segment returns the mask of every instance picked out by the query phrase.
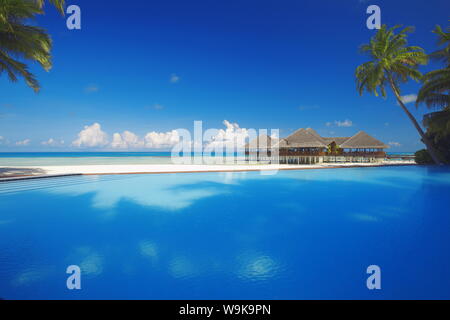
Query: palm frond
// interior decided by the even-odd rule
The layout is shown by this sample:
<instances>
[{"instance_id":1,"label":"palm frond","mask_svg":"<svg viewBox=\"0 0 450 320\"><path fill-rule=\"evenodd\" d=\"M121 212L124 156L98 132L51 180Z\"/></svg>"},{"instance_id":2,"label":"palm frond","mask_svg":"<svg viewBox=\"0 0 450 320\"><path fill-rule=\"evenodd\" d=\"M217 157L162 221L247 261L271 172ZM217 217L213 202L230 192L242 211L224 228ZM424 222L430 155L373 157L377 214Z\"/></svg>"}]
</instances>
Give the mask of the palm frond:
<instances>
[{"instance_id":1,"label":"palm frond","mask_svg":"<svg viewBox=\"0 0 450 320\"><path fill-rule=\"evenodd\" d=\"M437 26L432 32L438 35L438 45L445 45L445 47L433 52L430 56L433 60L441 61L445 64L445 68L432 71L424 75L422 88L420 89L416 103L416 107L421 103L425 103L428 108L445 108L449 106L449 101L448 99L450 92L450 27L447 29L449 32L444 32L440 26Z\"/></svg>"},{"instance_id":2,"label":"palm frond","mask_svg":"<svg viewBox=\"0 0 450 320\"><path fill-rule=\"evenodd\" d=\"M19 77L24 78L27 84L37 92L40 88L39 84L24 61L29 61L37 63L47 71L52 67L51 56L52 41L44 29L29 24L37 14L42 14L43 12L36 1L12 0L0 0L0 73L5 72L11 81L17 81Z\"/></svg>"},{"instance_id":3,"label":"palm frond","mask_svg":"<svg viewBox=\"0 0 450 320\"><path fill-rule=\"evenodd\" d=\"M437 25L435 29L431 32L437 34L438 38L438 46L444 46L444 47L430 54L430 57L435 60L443 62L447 67L450 67L450 27L447 28L448 32L444 32L441 27L442 26Z\"/></svg>"},{"instance_id":4,"label":"palm frond","mask_svg":"<svg viewBox=\"0 0 450 320\"><path fill-rule=\"evenodd\" d=\"M18 80L18 76L22 76L25 80L27 84L37 92L40 90L40 86L34 75L28 71L27 65L10 57L8 54L0 50L0 74L5 71L6 71L11 81L15 82Z\"/></svg>"},{"instance_id":5,"label":"palm frond","mask_svg":"<svg viewBox=\"0 0 450 320\"><path fill-rule=\"evenodd\" d=\"M423 49L417 46L408 46L407 34L413 31L413 27L407 27L400 30L401 26L399 25L389 28L384 24L372 38L370 43L361 45L359 49L361 53L368 55L372 61L363 64L358 67L355 74L358 92L361 94L365 91L385 97L387 92L385 88L389 78L393 81L403 83L411 79L418 81L422 78L422 74L418 70L418 66L428 63L428 58ZM397 93L401 92L397 85L395 85Z\"/></svg>"},{"instance_id":6,"label":"palm frond","mask_svg":"<svg viewBox=\"0 0 450 320\"><path fill-rule=\"evenodd\" d=\"M65 0L49 0L47 1L51 4L63 15L65 14ZM45 0L35 0L35 1L39 7L39 8L43 8L44 4L45 4Z\"/></svg>"}]
</instances>

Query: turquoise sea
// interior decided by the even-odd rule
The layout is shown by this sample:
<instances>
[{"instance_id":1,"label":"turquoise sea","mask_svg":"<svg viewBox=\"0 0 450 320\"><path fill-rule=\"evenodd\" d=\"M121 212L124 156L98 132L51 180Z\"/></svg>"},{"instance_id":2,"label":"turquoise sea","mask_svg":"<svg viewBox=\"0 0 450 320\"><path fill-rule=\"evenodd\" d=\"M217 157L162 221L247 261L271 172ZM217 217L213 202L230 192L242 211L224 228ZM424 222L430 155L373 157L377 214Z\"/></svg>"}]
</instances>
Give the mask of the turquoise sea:
<instances>
[{"instance_id":1,"label":"turquoise sea","mask_svg":"<svg viewBox=\"0 0 450 320\"><path fill-rule=\"evenodd\" d=\"M171 164L171 152L28 152L26 153L0 153L0 166L54 166L77 165L127 164Z\"/></svg>"},{"instance_id":2,"label":"turquoise sea","mask_svg":"<svg viewBox=\"0 0 450 320\"><path fill-rule=\"evenodd\" d=\"M355 168L295 171L284 171L272 176L251 172L161 174L143 175L66 177L0 183L0 298L7 299L450 299L450 168L410 166L404 167ZM68 290L66 268L75 264L81 268L81 290ZM366 285L367 267L378 265L381 271L381 290L369 290Z\"/></svg>"},{"instance_id":3,"label":"turquoise sea","mask_svg":"<svg viewBox=\"0 0 450 320\"><path fill-rule=\"evenodd\" d=\"M53 166L76 165L85 165L130 164L172 164L171 152L26 152L18 153L0 153L0 166ZM412 153L395 153L400 154L408 155ZM233 154L237 156L242 154ZM209 154L205 156L211 156Z\"/></svg>"}]
</instances>

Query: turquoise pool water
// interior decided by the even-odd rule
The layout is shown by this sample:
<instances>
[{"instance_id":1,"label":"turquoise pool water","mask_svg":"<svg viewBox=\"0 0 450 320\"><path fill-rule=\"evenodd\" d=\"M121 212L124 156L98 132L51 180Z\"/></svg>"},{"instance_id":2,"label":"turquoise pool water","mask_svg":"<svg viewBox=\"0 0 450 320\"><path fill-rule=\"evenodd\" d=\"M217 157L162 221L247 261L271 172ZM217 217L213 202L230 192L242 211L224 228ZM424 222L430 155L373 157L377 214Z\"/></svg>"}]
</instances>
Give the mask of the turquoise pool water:
<instances>
[{"instance_id":1,"label":"turquoise pool water","mask_svg":"<svg viewBox=\"0 0 450 320\"><path fill-rule=\"evenodd\" d=\"M0 297L4 299L316 299L450 299L450 168L391 167L290 171L268 176L253 172L243 173L211 173L75 177L0 183ZM66 285L66 267L77 264L82 270L81 290L67 290ZM368 265L378 265L381 269L381 290L368 290L366 286Z\"/></svg>"}]
</instances>

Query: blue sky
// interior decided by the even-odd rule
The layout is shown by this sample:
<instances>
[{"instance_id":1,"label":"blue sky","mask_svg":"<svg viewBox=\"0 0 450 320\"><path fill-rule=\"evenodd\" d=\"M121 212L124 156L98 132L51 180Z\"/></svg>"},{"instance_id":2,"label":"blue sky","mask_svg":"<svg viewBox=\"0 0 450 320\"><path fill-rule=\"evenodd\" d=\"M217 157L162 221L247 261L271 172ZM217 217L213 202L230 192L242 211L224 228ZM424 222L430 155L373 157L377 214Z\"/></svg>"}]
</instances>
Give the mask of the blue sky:
<instances>
[{"instance_id":1,"label":"blue sky","mask_svg":"<svg viewBox=\"0 0 450 320\"><path fill-rule=\"evenodd\" d=\"M32 69L42 84L42 91L37 95L22 82L12 84L4 75L0 76L0 138L0 151L51 151L86 150L86 145L73 143L85 127L98 123L106 141L112 142L114 133L131 132L141 139L149 132L166 133L178 128L192 129L194 120L202 120L205 128L225 128L223 121L227 120L244 128L279 128L281 137L300 127L312 127L325 136L350 136L360 130L364 130L387 143L400 144L391 151L414 151L422 147L417 133L392 97L385 100L365 94L361 98L355 90L354 69L367 59L358 53L359 45L368 41L374 32L366 28L366 7L372 3L381 6L382 23L390 25L399 24L416 26L416 30L410 37L410 44L421 45L428 53L436 49L436 37L430 32L436 24L448 26L450 3L444 0L414 1L363 1L359 0L287 1L242 0L174 1L131 0L127 2L99 0L69 0L68 4L80 5L82 13L82 30L67 30L66 21L52 8L47 6L46 15L39 18L38 23L49 31L54 41L52 70L47 73L33 65ZM411 83L402 87L403 95L416 94L420 85ZM419 120L426 110L416 110L412 102L410 107ZM95 150L111 148L107 142L93 146ZM436 66L430 65L421 70L426 71Z\"/></svg>"}]
</instances>

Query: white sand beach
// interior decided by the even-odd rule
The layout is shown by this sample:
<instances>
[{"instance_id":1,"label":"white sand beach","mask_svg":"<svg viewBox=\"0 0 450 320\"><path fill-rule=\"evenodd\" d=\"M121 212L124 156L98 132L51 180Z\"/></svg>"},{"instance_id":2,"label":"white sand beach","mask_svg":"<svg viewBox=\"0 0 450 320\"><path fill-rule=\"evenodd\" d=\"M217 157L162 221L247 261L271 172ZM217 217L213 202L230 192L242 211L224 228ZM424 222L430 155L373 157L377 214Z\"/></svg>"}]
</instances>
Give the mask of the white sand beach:
<instances>
[{"instance_id":1,"label":"white sand beach","mask_svg":"<svg viewBox=\"0 0 450 320\"><path fill-rule=\"evenodd\" d=\"M155 164L145 165L141 164L125 165L101 165L57 166L31 166L23 167L19 166L11 167L0 166L0 176L2 179L26 177L38 177L68 175L95 175L118 174L146 174L169 173L217 172L263 171L292 170L322 169L331 168L366 167L389 166L414 165L415 163L411 161L385 161L380 163L331 163L296 165L285 165L269 164L209 165L202 164L198 165L194 164Z\"/></svg>"}]
</instances>

